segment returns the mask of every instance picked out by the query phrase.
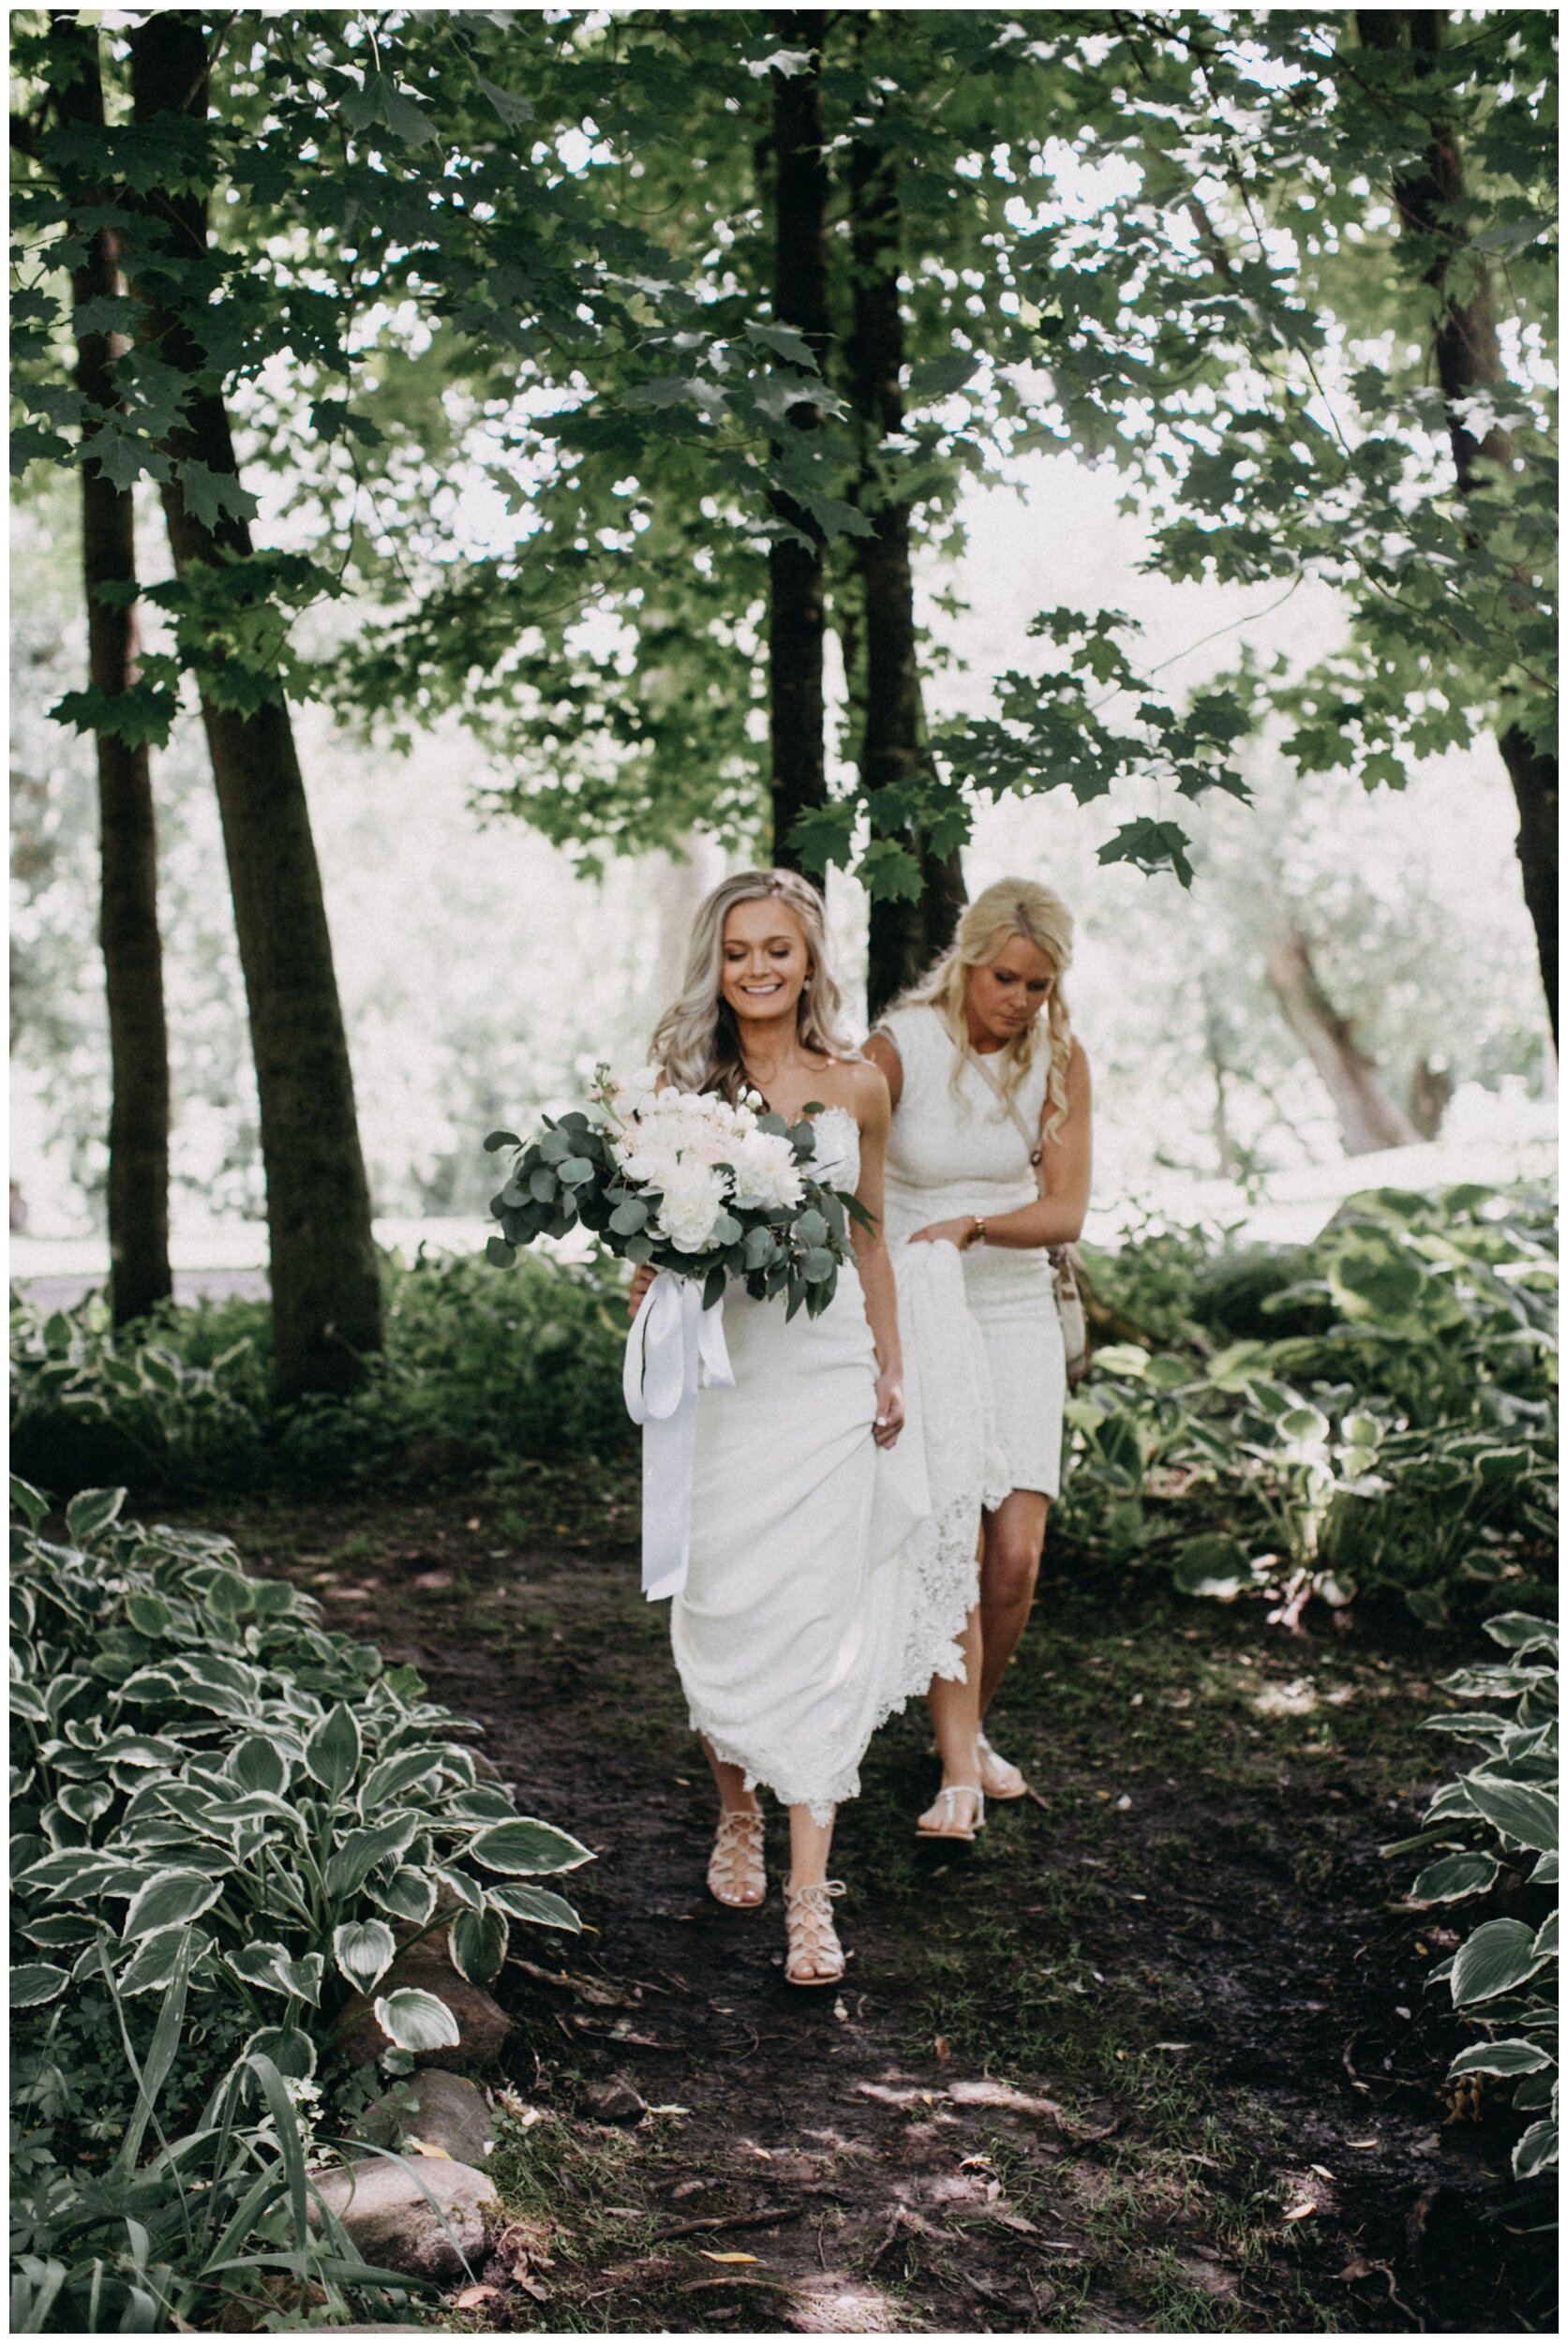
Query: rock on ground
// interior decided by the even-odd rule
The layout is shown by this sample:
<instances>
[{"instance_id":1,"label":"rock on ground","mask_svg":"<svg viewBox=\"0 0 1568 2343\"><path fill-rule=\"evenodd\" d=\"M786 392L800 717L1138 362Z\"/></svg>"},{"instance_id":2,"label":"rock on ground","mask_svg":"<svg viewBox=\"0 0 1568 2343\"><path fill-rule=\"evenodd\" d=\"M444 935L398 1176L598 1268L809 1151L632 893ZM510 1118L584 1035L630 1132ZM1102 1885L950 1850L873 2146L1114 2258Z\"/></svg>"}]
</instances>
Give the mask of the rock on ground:
<instances>
[{"instance_id":1,"label":"rock on ground","mask_svg":"<svg viewBox=\"0 0 1568 2343\"><path fill-rule=\"evenodd\" d=\"M352 2128L355 2139L396 2149L411 2137L425 2146L438 2148L457 2162L483 2169L494 2148L495 2120L482 2089L468 2080L439 2067L430 2067L398 2082L365 2112Z\"/></svg>"},{"instance_id":2,"label":"rock on ground","mask_svg":"<svg viewBox=\"0 0 1568 2343\"><path fill-rule=\"evenodd\" d=\"M590 2082L581 2088L580 2100L583 2112L593 2120L601 2124L629 2126L637 2124L647 2112L646 2104L636 2090L623 2076L617 2075L605 2082Z\"/></svg>"},{"instance_id":3,"label":"rock on ground","mask_svg":"<svg viewBox=\"0 0 1568 2343\"><path fill-rule=\"evenodd\" d=\"M411 2158L412 2169L378 2157L321 2173L315 2184L328 2208L336 2216L366 2261L378 2266L441 2282L455 2278L482 2264L485 2250L485 2210L499 2203L487 2176L468 2166L442 2158ZM320 2223L320 2210L312 2204L312 2220Z\"/></svg>"}]
</instances>

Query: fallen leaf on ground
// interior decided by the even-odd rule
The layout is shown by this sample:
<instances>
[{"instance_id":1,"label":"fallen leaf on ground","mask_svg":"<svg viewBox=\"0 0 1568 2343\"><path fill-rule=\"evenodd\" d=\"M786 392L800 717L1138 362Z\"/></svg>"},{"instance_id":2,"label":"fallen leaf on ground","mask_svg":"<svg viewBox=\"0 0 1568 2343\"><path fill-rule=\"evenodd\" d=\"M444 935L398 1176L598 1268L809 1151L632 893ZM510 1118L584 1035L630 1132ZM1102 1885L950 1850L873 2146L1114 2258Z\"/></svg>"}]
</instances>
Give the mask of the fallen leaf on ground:
<instances>
[{"instance_id":1,"label":"fallen leaf on ground","mask_svg":"<svg viewBox=\"0 0 1568 2343\"><path fill-rule=\"evenodd\" d=\"M1381 2146L1381 2140L1376 2137L1351 2141L1345 2143L1349 2148L1356 2150L1371 2150Z\"/></svg>"},{"instance_id":2,"label":"fallen leaf on ground","mask_svg":"<svg viewBox=\"0 0 1568 2343\"><path fill-rule=\"evenodd\" d=\"M934 2054L938 2064L945 2064L950 2055L950 2046L946 2036L939 2035L934 2037Z\"/></svg>"},{"instance_id":3,"label":"fallen leaf on ground","mask_svg":"<svg viewBox=\"0 0 1568 2343\"><path fill-rule=\"evenodd\" d=\"M724 2252L699 2248L703 2258L717 2263L760 2265L761 2258L749 2253L737 2251Z\"/></svg>"},{"instance_id":4,"label":"fallen leaf on ground","mask_svg":"<svg viewBox=\"0 0 1568 2343\"><path fill-rule=\"evenodd\" d=\"M1317 2212L1318 2208L1315 2201L1306 2201L1293 2206L1284 2212L1282 2217L1285 2222L1294 2222L1309 2216Z\"/></svg>"},{"instance_id":5,"label":"fallen leaf on ground","mask_svg":"<svg viewBox=\"0 0 1568 2343\"><path fill-rule=\"evenodd\" d=\"M453 2160L450 2151L437 2144L425 2142L412 2135L407 2135L405 2144L409 2150L421 2157L443 2160Z\"/></svg>"},{"instance_id":6,"label":"fallen leaf on ground","mask_svg":"<svg viewBox=\"0 0 1568 2343\"><path fill-rule=\"evenodd\" d=\"M650 2115L684 2116L691 2112L690 2109L682 2105L672 2104L650 2105L646 2111Z\"/></svg>"},{"instance_id":7,"label":"fallen leaf on ground","mask_svg":"<svg viewBox=\"0 0 1568 2343\"><path fill-rule=\"evenodd\" d=\"M455 2299L455 2306L460 2309L471 2309L481 2307L487 2302L499 2299L500 2290L490 2285L476 2284L464 2289Z\"/></svg>"}]
</instances>

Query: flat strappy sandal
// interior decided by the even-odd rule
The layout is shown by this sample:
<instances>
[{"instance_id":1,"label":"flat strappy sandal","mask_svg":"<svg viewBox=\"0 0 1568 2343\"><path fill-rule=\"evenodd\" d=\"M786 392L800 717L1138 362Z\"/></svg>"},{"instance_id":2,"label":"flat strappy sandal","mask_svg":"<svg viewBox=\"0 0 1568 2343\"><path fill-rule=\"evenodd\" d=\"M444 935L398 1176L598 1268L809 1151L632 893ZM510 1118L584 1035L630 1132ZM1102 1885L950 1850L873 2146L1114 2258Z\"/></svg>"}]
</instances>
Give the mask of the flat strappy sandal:
<instances>
[{"instance_id":1,"label":"flat strappy sandal","mask_svg":"<svg viewBox=\"0 0 1568 2343\"><path fill-rule=\"evenodd\" d=\"M756 1908L766 1900L767 1884L764 1856L765 1818L761 1810L725 1810L721 1813L707 1874L708 1889L719 1903L732 1908Z\"/></svg>"},{"instance_id":2,"label":"flat strappy sandal","mask_svg":"<svg viewBox=\"0 0 1568 2343\"><path fill-rule=\"evenodd\" d=\"M978 1785L954 1784L940 1789L933 1803L944 1810L944 1823L934 1827L928 1825L923 1816L917 1822L916 1836L928 1840L950 1840L970 1843L984 1826L985 1795ZM975 1800L975 1813L968 1827L963 1827L956 1821L956 1802L961 1797Z\"/></svg>"},{"instance_id":3,"label":"flat strappy sandal","mask_svg":"<svg viewBox=\"0 0 1568 2343\"><path fill-rule=\"evenodd\" d=\"M1021 1770L993 1749L982 1731L977 1738L976 1748L984 1793L995 1802L1004 1802L1021 1799L1028 1795L1028 1786Z\"/></svg>"},{"instance_id":4,"label":"flat strappy sandal","mask_svg":"<svg viewBox=\"0 0 1568 2343\"><path fill-rule=\"evenodd\" d=\"M830 1881L796 1888L785 1884L784 1896L788 1948L784 1975L785 1981L799 1988L817 1988L839 1983L844 1975L846 1956L836 1935L830 1902L846 1892L842 1882Z\"/></svg>"}]
</instances>

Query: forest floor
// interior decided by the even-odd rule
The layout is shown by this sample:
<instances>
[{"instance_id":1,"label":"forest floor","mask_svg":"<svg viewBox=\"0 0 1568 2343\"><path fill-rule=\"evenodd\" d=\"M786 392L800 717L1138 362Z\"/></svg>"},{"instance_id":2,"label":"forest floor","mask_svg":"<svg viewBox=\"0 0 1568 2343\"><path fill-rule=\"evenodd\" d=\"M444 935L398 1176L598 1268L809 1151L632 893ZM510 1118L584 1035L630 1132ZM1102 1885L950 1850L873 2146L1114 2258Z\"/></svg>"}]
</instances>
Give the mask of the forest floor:
<instances>
[{"instance_id":1,"label":"forest floor","mask_svg":"<svg viewBox=\"0 0 1568 2343\"><path fill-rule=\"evenodd\" d=\"M996 1741L1027 1768L1036 1797L993 1810L973 1848L918 1843L911 1821L936 1781L921 1718L896 1720L869 1753L862 1798L841 1813L832 1867L850 1886L838 1917L853 1957L844 1989L805 1995L782 1982L784 1818L769 1822L770 1898L760 1913L725 1912L703 1891L713 1800L669 1664L665 1610L641 1602L626 1503L546 1470L510 1497L231 1503L202 1517L234 1532L249 1568L287 1575L322 1599L332 1621L420 1668L435 1696L485 1724L488 1753L529 1810L580 1835L599 1858L565 1883L588 1927L580 1939L539 1932L496 1988L516 2022L501 2075L532 2111L495 2165L509 2217L534 2224L531 2273L498 2255L449 2324L482 2332L1521 2332L1540 2272L1506 2178L1506 2108L1453 2106L1441 2082L1459 2034L1422 1977L1455 1936L1400 1902L1412 1866L1381 1858L1379 1843L1412 1830L1448 1748L1417 1729L1463 1644L1363 1621L1330 1641L1268 1629L1259 1608L1183 1602L1149 1580L1083 1583L1068 1556L1051 1556L1033 1623L997 1709ZM590 2120L584 2094L620 2076L648 2109L627 2128Z\"/></svg>"}]
</instances>

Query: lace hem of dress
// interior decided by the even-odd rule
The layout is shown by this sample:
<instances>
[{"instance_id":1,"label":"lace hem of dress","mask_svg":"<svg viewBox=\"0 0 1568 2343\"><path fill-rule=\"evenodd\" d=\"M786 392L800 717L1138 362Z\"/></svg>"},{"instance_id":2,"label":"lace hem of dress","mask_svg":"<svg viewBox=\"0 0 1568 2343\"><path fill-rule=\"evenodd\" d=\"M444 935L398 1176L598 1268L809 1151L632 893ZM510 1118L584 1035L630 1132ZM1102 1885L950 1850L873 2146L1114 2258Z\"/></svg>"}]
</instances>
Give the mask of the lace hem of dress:
<instances>
[{"instance_id":1,"label":"lace hem of dress","mask_svg":"<svg viewBox=\"0 0 1568 2343\"><path fill-rule=\"evenodd\" d=\"M979 1500L971 1491L919 1525L909 1541L913 1549L908 1621L895 1672L878 1698L866 1743L888 1720L927 1691L934 1677L962 1681L966 1667L959 1637L979 1593L976 1548ZM691 1729L702 1736L716 1757L743 1770L747 1789L767 1788L782 1805L805 1805L819 1825L830 1824L836 1807L860 1794L859 1759L823 1779L800 1771L800 1761L733 1746L694 1707L690 1712Z\"/></svg>"}]
</instances>

